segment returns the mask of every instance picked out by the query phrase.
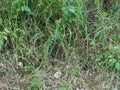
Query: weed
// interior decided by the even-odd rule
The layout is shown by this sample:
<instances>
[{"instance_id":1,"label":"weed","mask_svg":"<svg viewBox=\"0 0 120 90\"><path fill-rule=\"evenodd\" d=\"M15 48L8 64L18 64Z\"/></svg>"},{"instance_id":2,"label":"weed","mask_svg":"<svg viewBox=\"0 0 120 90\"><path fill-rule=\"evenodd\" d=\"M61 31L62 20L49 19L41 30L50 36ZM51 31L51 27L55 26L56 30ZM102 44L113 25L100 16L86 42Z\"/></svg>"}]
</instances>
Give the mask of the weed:
<instances>
[{"instance_id":1,"label":"weed","mask_svg":"<svg viewBox=\"0 0 120 90\"><path fill-rule=\"evenodd\" d=\"M77 69L72 69L71 74L71 75L76 76L80 73L79 72Z\"/></svg>"},{"instance_id":2,"label":"weed","mask_svg":"<svg viewBox=\"0 0 120 90\"><path fill-rule=\"evenodd\" d=\"M29 81L29 85L27 86L27 90L38 90L43 88L43 82L40 81L39 75L37 71L34 67L32 67L26 66L28 67L24 67L25 71L26 72L30 72L31 70L32 74L32 75Z\"/></svg>"}]
</instances>

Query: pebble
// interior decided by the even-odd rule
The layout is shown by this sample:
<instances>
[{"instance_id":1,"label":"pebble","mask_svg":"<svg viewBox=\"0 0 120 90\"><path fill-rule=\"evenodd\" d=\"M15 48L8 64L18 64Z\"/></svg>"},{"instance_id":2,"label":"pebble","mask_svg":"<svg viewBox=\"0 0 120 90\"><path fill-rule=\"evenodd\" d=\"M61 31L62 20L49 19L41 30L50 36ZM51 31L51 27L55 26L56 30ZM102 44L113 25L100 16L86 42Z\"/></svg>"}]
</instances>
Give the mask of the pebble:
<instances>
[{"instance_id":1,"label":"pebble","mask_svg":"<svg viewBox=\"0 0 120 90\"><path fill-rule=\"evenodd\" d=\"M56 79L59 79L62 75L61 71L59 71L55 73L54 76Z\"/></svg>"},{"instance_id":2,"label":"pebble","mask_svg":"<svg viewBox=\"0 0 120 90\"><path fill-rule=\"evenodd\" d=\"M23 67L23 63L22 62L18 62L18 66Z\"/></svg>"}]
</instances>

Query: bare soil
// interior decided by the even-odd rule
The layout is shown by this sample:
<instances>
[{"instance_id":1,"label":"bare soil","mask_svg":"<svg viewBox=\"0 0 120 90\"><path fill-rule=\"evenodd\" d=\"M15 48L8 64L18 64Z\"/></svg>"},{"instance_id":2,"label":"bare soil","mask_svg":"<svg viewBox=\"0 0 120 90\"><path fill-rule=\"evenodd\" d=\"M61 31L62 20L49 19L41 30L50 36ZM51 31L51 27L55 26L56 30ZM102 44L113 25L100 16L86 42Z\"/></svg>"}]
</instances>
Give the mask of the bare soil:
<instances>
[{"instance_id":1,"label":"bare soil","mask_svg":"<svg viewBox=\"0 0 120 90\"><path fill-rule=\"evenodd\" d=\"M43 89L38 89L41 90L59 90L60 87L66 87L71 86L72 88L72 90L112 90L111 85L109 82L110 76L111 76L110 73L109 73L102 71L96 71L88 68L87 70L82 69L81 66L80 62L73 63L62 61L56 61L58 62L54 62L54 64L50 62L46 62L46 65L43 67L39 67L37 68L40 79L43 84ZM10 72L12 73L7 75L7 73L1 66L0 71L1 75L0 80L0 90L26 90L29 80L32 74L30 72L28 73L24 73L24 75L21 69L19 69L15 74L12 72ZM58 72L56 71L61 71L62 75L60 78L56 79L54 76L55 72ZM77 69L78 73L75 75L73 70L76 69ZM9 67L8 67L9 69L11 68Z\"/></svg>"}]
</instances>

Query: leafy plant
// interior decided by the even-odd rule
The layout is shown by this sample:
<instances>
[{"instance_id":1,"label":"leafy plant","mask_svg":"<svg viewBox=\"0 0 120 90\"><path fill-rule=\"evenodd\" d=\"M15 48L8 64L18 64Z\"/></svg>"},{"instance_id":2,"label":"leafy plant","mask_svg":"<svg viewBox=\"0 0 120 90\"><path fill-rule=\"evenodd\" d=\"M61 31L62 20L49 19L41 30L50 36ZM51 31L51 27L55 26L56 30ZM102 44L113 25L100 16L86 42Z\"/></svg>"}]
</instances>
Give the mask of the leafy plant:
<instances>
[{"instance_id":1,"label":"leafy plant","mask_svg":"<svg viewBox=\"0 0 120 90\"><path fill-rule=\"evenodd\" d=\"M38 90L42 88L43 88L43 84L40 80L37 70L33 67L27 67L26 66L25 71L31 71L32 73L32 77L30 79L28 87L27 85L27 90Z\"/></svg>"},{"instance_id":2,"label":"leafy plant","mask_svg":"<svg viewBox=\"0 0 120 90\"><path fill-rule=\"evenodd\" d=\"M120 60L119 54L120 52L119 51L120 49L118 45L117 46L111 45L109 46L109 50L108 50L104 53L99 53L95 59L95 62L99 64L100 67L106 67L106 69L110 69L114 70L115 68L119 73L119 58Z\"/></svg>"},{"instance_id":3,"label":"leafy plant","mask_svg":"<svg viewBox=\"0 0 120 90\"><path fill-rule=\"evenodd\" d=\"M80 73L79 72L78 69L74 68L73 70L72 68L71 75L76 76Z\"/></svg>"},{"instance_id":4,"label":"leafy plant","mask_svg":"<svg viewBox=\"0 0 120 90\"><path fill-rule=\"evenodd\" d=\"M120 63L118 61L115 65L115 69L119 72L120 72Z\"/></svg>"},{"instance_id":5,"label":"leafy plant","mask_svg":"<svg viewBox=\"0 0 120 90\"><path fill-rule=\"evenodd\" d=\"M63 87L65 86L59 88L58 90L73 90L71 85L66 85L68 86Z\"/></svg>"}]
</instances>

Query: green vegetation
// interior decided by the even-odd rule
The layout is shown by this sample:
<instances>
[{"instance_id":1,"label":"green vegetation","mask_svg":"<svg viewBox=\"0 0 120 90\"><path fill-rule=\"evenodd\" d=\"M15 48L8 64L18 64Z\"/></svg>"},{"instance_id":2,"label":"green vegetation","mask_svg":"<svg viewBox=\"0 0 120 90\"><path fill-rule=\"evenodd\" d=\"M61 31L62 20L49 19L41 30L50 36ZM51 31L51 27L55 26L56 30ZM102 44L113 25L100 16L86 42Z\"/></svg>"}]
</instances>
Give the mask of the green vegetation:
<instances>
[{"instance_id":1,"label":"green vegetation","mask_svg":"<svg viewBox=\"0 0 120 90\"><path fill-rule=\"evenodd\" d=\"M28 90L39 90L46 89L48 90L52 88L54 83L50 82L49 78L46 79L45 74L49 76L53 77L52 73L55 73L54 69L59 68L61 71L63 67L66 68L62 76L64 80L64 76L69 76L65 78L70 79L71 83L69 84L65 79L66 85L59 84L55 86L61 88L57 90L73 90L73 88L77 88L78 84L71 85L72 81L71 79L76 77L81 82L85 81L84 77L79 76L86 76L89 71L94 74L94 79L97 80L87 84L84 84L88 81L80 84L84 86L83 88L97 90L96 86L102 82L101 80L106 81L107 85L112 85L119 82L120 64L120 4L120 0L1 0L0 3L0 78L5 77L9 84L7 84L9 89ZM63 66L60 66L62 62L64 62ZM95 76L97 72L98 76Z\"/></svg>"}]
</instances>

